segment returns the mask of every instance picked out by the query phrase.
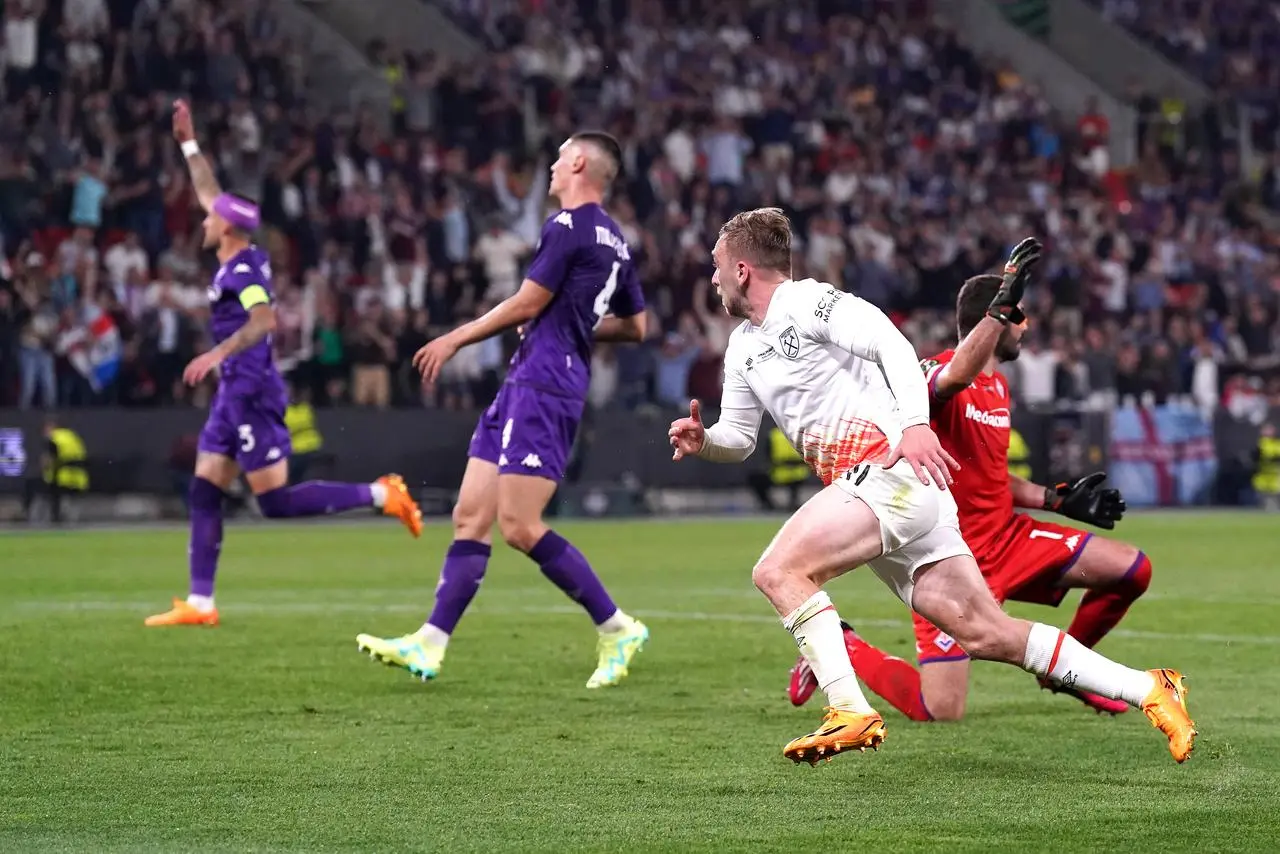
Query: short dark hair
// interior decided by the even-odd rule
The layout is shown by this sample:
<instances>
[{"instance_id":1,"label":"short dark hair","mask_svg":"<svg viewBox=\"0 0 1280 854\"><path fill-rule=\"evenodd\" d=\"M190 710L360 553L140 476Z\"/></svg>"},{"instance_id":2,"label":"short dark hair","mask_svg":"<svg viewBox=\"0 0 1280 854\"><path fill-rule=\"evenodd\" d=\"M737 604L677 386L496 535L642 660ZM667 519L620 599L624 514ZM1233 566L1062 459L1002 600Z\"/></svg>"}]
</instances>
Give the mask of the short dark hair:
<instances>
[{"instance_id":1,"label":"short dark hair","mask_svg":"<svg viewBox=\"0 0 1280 854\"><path fill-rule=\"evenodd\" d=\"M983 274L968 279L963 285L957 297L957 327L961 339L968 335L986 315L991 302L1002 284L1002 277L997 275Z\"/></svg>"},{"instance_id":2,"label":"short dark hair","mask_svg":"<svg viewBox=\"0 0 1280 854\"><path fill-rule=\"evenodd\" d=\"M721 227L719 234L730 257L747 261L754 266L791 276L792 271L792 231L789 219L781 209L776 207L768 207L738 213Z\"/></svg>"},{"instance_id":3,"label":"short dark hair","mask_svg":"<svg viewBox=\"0 0 1280 854\"><path fill-rule=\"evenodd\" d=\"M570 137L571 141L584 142L593 145L603 153L609 162L609 168L603 177L606 184L611 184L621 171L623 156L621 146L615 137L607 132L595 130L578 131Z\"/></svg>"}]
</instances>

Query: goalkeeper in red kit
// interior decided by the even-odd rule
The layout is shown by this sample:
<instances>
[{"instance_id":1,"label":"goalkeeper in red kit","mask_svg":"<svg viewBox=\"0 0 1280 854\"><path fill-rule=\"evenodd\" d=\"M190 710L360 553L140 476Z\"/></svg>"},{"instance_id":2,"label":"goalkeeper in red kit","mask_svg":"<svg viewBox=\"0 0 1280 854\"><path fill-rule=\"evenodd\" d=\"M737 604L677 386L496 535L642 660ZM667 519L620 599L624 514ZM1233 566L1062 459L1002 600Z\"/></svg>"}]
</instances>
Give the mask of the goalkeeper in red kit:
<instances>
[{"instance_id":1,"label":"goalkeeper in red kit","mask_svg":"<svg viewBox=\"0 0 1280 854\"><path fill-rule=\"evenodd\" d=\"M1008 473L1007 455L1011 428L1009 387L998 366L1017 358L1026 323L1019 305L1026 282L1041 256L1041 245L1030 237L1015 248L1002 275L980 275L965 282L956 301L960 346L922 362L930 393L932 426L945 450L961 464L953 487L962 533L996 599L1057 606L1071 587L1087 590L1067 633L1086 647L1093 647L1112 629L1151 582L1151 563L1144 553L1131 545L1015 511L1015 507L1048 511L1110 531L1126 509L1118 490L1105 488L1106 475L1098 472L1068 484L1044 487ZM914 721L955 720L964 716L970 660L953 639L917 615L913 616L919 668L870 645L846 623L845 640L854 668L866 685ZM803 657L792 670L789 694L794 705L803 705L817 686ZM1073 695L1099 712L1117 714L1129 708L1126 703L1077 690L1065 683L1051 689Z\"/></svg>"}]
</instances>

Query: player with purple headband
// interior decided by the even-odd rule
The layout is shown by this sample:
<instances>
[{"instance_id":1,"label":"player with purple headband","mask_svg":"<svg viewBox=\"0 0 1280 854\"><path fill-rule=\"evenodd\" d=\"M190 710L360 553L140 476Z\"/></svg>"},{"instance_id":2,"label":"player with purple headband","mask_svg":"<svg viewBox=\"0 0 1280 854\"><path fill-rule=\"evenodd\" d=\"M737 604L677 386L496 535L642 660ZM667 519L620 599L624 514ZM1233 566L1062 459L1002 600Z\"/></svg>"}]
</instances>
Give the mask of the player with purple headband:
<instances>
[{"instance_id":1,"label":"player with purple headband","mask_svg":"<svg viewBox=\"0 0 1280 854\"><path fill-rule=\"evenodd\" d=\"M172 610L147 618L146 626L214 626L219 620L212 593L223 532L222 506L225 492L242 471L264 515L275 519L326 515L362 507L375 507L400 520L416 538L421 533L422 515L399 475L387 475L370 484L313 481L287 486L290 437L283 418L287 403L286 387L272 360L270 336L275 327L268 253L251 243L251 234L259 226L259 207L250 200L221 190L208 161L199 151L188 106L182 100L175 103L173 130L188 164L201 205L208 213L204 223L204 248L215 248L220 266L208 291L215 348L195 358L184 370L184 380L194 386L218 368L221 380L199 440L195 474L190 490L190 596L174 600Z\"/></svg>"},{"instance_id":2,"label":"player with purple headband","mask_svg":"<svg viewBox=\"0 0 1280 854\"><path fill-rule=\"evenodd\" d=\"M496 520L506 543L531 557L547 578L587 611L598 631L597 667L587 682L588 689L615 685L627 675L629 664L649 636L646 626L619 610L581 552L541 520L562 476L585 404L594 341L638 341L644 339L644 302L631 253L618 225L601 207L607 191L620 169L621 152L617 141L605 133L581 132L566 140L551 171L550 192L564 207L545 222L537 250L519 291L484 315L427 344L413 359L426 383L434 383L442 366L461 348L523 324L523 336L502 389L481 418L471 440L468 463L453 516L454 539L446 554L432 612L426 623L414 634L385 639L361 633L357 647L386 663L404 668L424 680L438 676L449 639L484 577L491 550L491 530Z\"/></svg>"}]
</instances>

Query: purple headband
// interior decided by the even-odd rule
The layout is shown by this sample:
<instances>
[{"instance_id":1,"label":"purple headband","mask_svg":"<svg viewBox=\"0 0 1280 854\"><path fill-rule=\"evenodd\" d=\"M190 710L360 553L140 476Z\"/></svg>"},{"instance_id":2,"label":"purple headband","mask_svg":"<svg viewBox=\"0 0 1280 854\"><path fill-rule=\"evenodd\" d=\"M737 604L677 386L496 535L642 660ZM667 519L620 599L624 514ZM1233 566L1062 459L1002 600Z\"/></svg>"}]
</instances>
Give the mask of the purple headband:
<instances>
[{"instance_id":1,"label":"purple headband","mask_svg":"<svg viewBox=\"0 0 1280 854\"><path fill-rule=\"evenodd\" d=\"M247 232L251 232L257 229L260 223L260 212L257 205L228 193L221 193L213 203L213 210L231 225L236 228Z\"/></svg>"}]
</instances>

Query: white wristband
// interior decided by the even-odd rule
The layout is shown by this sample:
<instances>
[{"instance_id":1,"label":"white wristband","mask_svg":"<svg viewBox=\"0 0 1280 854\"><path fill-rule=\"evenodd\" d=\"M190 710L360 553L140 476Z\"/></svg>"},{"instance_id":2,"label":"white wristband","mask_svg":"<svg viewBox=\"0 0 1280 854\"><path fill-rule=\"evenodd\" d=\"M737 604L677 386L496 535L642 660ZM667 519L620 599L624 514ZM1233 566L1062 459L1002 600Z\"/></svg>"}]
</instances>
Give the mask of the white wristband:
<instances>
[{"instance_id":1,"label":"white wristband","mask_svg":"<svg viewBox=\"0 0 1280 854\"><path fill-rule=\"evenodd\" d=\"M200 150L197 141L193 139L182 142L180 146L184 157L189 158L199 154Z\"/></svg>"}]
</instances>

